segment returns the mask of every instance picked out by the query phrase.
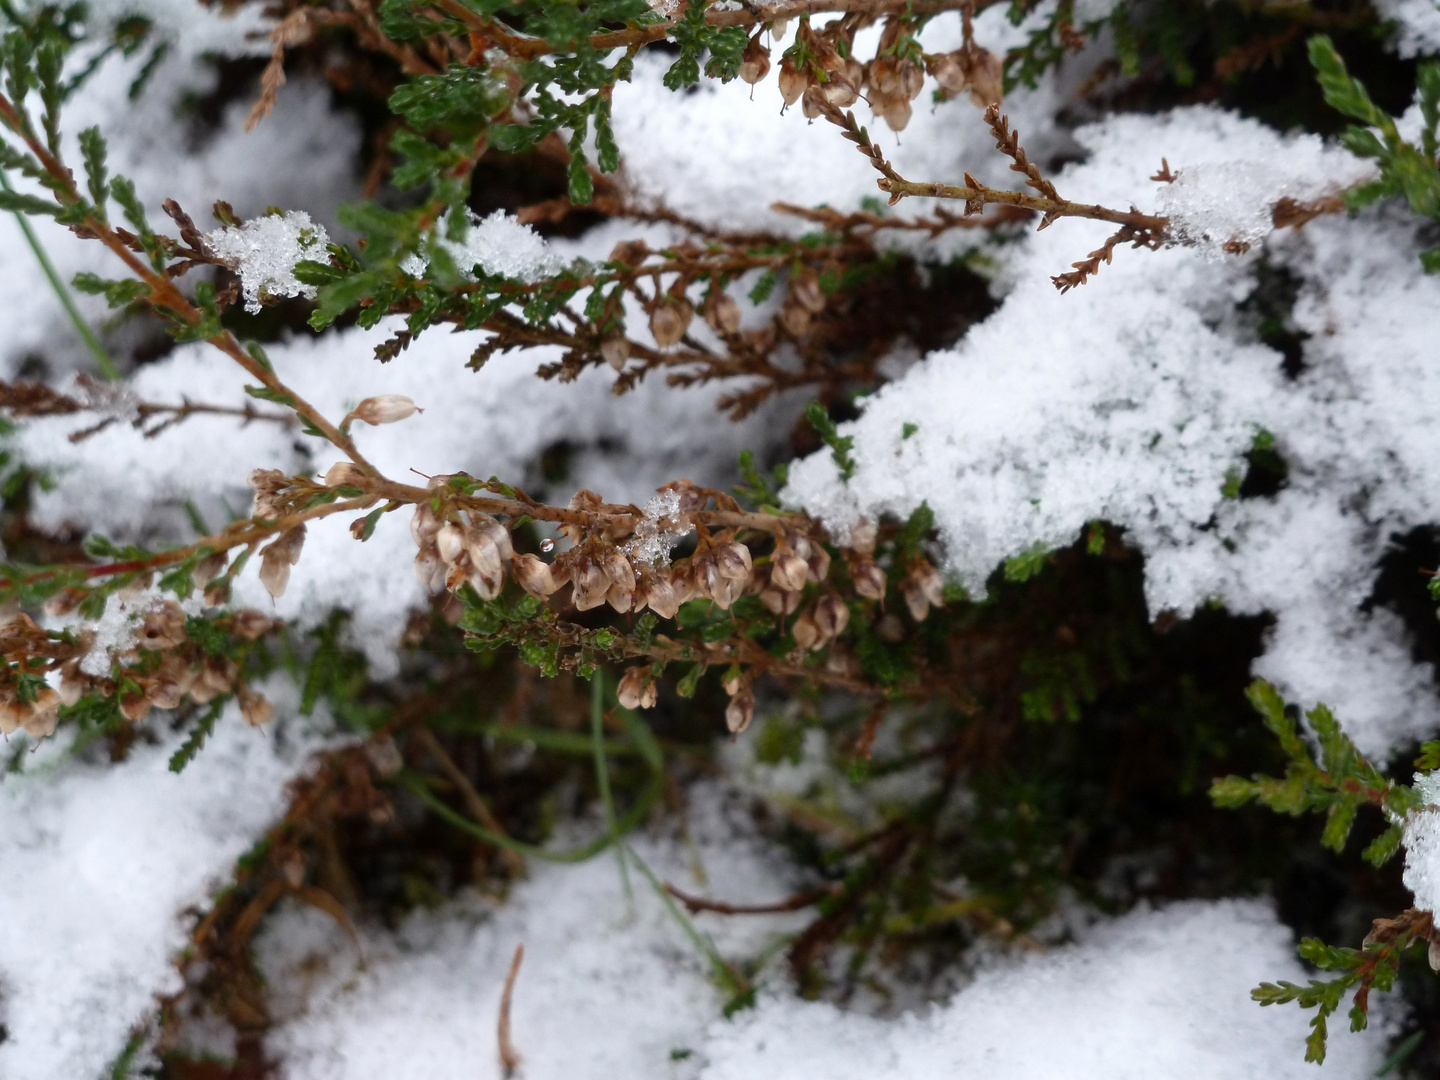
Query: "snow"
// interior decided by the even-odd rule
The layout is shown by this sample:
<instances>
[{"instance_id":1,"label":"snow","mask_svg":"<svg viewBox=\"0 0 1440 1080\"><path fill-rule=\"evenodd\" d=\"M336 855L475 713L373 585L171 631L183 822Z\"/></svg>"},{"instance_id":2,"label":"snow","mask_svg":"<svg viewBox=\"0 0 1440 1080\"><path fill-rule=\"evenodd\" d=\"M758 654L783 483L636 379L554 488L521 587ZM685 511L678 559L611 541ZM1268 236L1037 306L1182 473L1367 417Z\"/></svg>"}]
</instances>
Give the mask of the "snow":
<instances>
[{"instance_id":1,"label":"snow","mask_svg":"<svg viewBox=\"0 0 1440 1080\"><path fill-rule=\"evenodd\" d=\"M1413 225L1374 214L1362 220L1324 219L1267 245L1269 254L1307 282L1293 317L1307 333L1307 371L1294 382L1234 316L1234 306L1250 292L1256 253L1215 261L1182 246L1154 252L1124 249L1080 290L1060 296L1048 278L1098 244L1108 225L1065 221L1029 238L1004 269L1010 289L1001 308L952 349L929 357L863 403L863 414L844 430L855 437L856 475L845 485L825 451L792 465L787 499L825 518L841 535L859 516L906 515L924 500L934 510L950 572L975 597L1005 557L1070 544L1091 519L1119 524L1145 557L1150 610L1186 613L1217 599L1235 613L1274 613L1277 624L1256 670L1292 699L1328 702L1364 753L1382 759L1391 748L1440 727L1431 671L1412 662L1399 619L1387 612L1361 613L1390 535L1437 519L1434 433L1440 426L1440 399L1423 373L1431 355L1423 314L1440 299L1440 284L1417 273ZM1106 205L1146 204L1147 177L1163 153L1176 171L1249 160L1250 201L1284 189L1283 171L1265 172L1264 161L1308 161L1312 183L1340 185L1364 175L1365 165L1305 138L1288 138L1221 111L1202 106L1155 117L1120 116L1076 133L1092 154L1054 180L1067 198ZM1274 498L1236 501L1221 492L1261 430L1272 432L1290 469L1289 486ZM1196 220L1224 223L1214 240L1245 219L1230 207L1209 205Z\"/></svg>"},{"instance_id":2,"label":"snow","mask_svg":"<svg viewBox=\"0 0 1440 1080\"><path fill-rule=\"evenodd\" d=\"M288 211L280 214L268 213L245 222L238 227L226 226L207 234L206 238L214 252L241 275L247 312L257 313L262 310L261 298L300 297L312 299L317 295L318 287L301 284L292 273L297 263L303 260L328 262L327 248L329 237L324 226L316 225L307 212Z\"/></svg>"},{"instance_id":3,"label":"snow","mask_svg":"<svg viewBox=\"0 0 1440 1080\"><path fill-rule=\"evenodd\" d=\"M0 910L0 1016L8 1035L0 1044L0 1074L11 1080L96 1077L109 1068L138 1026L152 1017L156 995L180 990L181 980L172 960L187 941L194 911L203 910L235 862L284 809L284 785L300 772L317 741L290 728L250 729L230 705L204 749L179 776L168 771L168 761L181 739L168 734L151 745L141 740L123 764L76 759L64 743L48 742L27 759L23 772L0 775ZM264 688L276 698L288 688L278 684Z\"/></svg>"},{"instance_id":4,"label":"snow","mask_svg":"<svg viewBox=\"0 0 1440 1080\"><path fill-rule=\"evenodd\" d=\"M1290 932L1261 901L1190 902L1136 913L1088 929L1074 946L996 959L949 1000L924 1011L883 1018L798 999L775 962L762 970L758 1003L726 1020L719 1015L725 1001L699 956L642 881L628 902L612 859L596 859L576 867L540 865L501 907L463 899L438 912L413 915L392 938L373 929L363 934L367 963L362 971L342 934L322 916L296 909L271 922L258 948L270 982L289 988L284 1013L296 1017L271 1034L266 1047L283 1063L283 1080L437 1080L500 1076L495 1021L513 949L523 943L526 955L514 991L511 1031L527 1080L622 1074L640 1079L748 1080L756 1076L872 1080L949 1077L959 1080L1003 1080L1057 1074L1081 1080L1183 1076L1217 1080L1314 1076L1301 1051L1308 1018L1298 1010L1260 1010L1248 994L1262 979L1303 979ZM691 889L684 870L698 857L715 894L730 900L774 899L786 889L783 860L734 832L707 835L703 823L691 849L651 838L638 846L659 875ZM695 920L730 961L753 955L795 923L795 916L729 917L701 914ZM1324 1077L1369 1077L1384 1056L1380 1031L1334 1034Z\"/></svg>"},{"instance_id":5,"label":"snow","mask_svg":"<svg viewBox=\"0 0 1440 1080\"><path fill-rule=\"evenodd\" d=\"M1375 0L1375 7L1383 19L1394 23L1398 32L1394 42L1396 49L1400 56L1407 59L1440 53L1440 5L1434 0Z\"/></svg>"},{"instance_id":6,"label":"snow","mask_svg":"<svg viewBox=\"0 0 1440 1080\"><path fill-rule=\"evenodd\" d=\"M513 215L497 210L483 219L468 210L468 224L462 241L441 238L441 246L467 276L472 276L472 269L478 265L484 274L532 283L557 272L565 266L564 261L529 225L521 224ZM401 267L413 276L422 276L429 261L419 254L408 257Z\"/></svg>"},{"instance_id":7,"label":"snow","mask_svg":"<svg viewBox=\"0 0 1440 1080\"><path fill-rule=\"evenodd\" d=\"M1440 773L1432 773L1418 778L1415 789L1423 805L1422 809L1412 812L1405 824L1404 832L1405 860L1404 883L1414 894L1415 906L1420 910L1433 912L1440 908Z\"/></svg>"}]
</instances>

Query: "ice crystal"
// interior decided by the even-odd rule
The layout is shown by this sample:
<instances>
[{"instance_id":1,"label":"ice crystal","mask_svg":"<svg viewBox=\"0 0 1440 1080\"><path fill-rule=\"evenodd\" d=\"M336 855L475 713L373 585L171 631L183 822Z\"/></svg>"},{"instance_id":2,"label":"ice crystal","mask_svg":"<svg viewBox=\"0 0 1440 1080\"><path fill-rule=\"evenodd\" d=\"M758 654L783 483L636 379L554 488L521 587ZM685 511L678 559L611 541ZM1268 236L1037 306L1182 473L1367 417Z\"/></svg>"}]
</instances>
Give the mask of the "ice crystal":
<instances>
[{"instance_id":1,"label":"ice crystal","mask_svg":"<svg viewBox=\"0 0 1440 1080\"><path fill-rule=\"evenodd\" d=\"M329 239L324 227L313 222L308 214L302 211L288 211L282 214L268 214L251 220L238 227L224 227L207 234L206 238L217 255L231 264L241 276L247 312L258 313L263 299L273 297L316 297L317 287L303 284L294 277L296 262L307 259L323 261Z\"/></svg>"}]
</instances>

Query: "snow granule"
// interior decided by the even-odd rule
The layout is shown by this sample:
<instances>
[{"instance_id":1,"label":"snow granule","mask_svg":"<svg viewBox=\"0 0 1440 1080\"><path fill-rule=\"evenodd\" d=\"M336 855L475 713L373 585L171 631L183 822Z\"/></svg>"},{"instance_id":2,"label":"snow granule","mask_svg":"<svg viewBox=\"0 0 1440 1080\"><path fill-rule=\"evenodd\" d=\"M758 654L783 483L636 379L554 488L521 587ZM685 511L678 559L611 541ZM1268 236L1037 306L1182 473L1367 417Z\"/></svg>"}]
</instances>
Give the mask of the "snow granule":
<instances>
[{"instance_id":1,"label":"snow granule","mask_svg":"<svg viewBox=\"0 0 1440 1080\"><path fill-rule=\"evenodd\" d=\"M532 283L557 272L565 266L564 261L531 226L520 223L514 215L498 210L483 218L468 210L469 221L463 241L440 239L440 244L463 272L470 276L477 265L484 274ZM414 277L422 276L429 262L423 255L413 254L402 262L401 268Z\"/></svg>"},{"instance_id":2,"label":"snow granule","mask_svg":"<svg viewBox=\"0 0 1440 1080\"><path fill-rule=\"evenodd\" d=\"M1435 0L1375 0L1374 5L1382 19L1395 24L1397 31L1395 42L1396 51L1405 59L1440 53L1440 4Z\"/></svg>"},{"instance_id":3,"label":"snow granule","mask_svg":"<svg viewBox=\"0 0 1440 1080\"><path fill-rule=\"evenodd\" d=\"M1323 180L1318 183L1312 174L1268 162L1250 160L1193 165L1181 168L1174 182L1160 186L1159 212L1169 217L1176 239L1199 247L1217 259L1225 257L1226 244L1253 245L1273 232L1272 210L1282 197L1304 202L1327 193Z\"/></svg>"},{"instance_id":4,"label":"snow granule","mask_svg":"<svg viewBox=\"0 0 1440 1080\"><path fill-rule=\"evenodd\" d=\"M298 296L313 299L317 293L317 287L303 284L294 277L294 266L301 260L327 261L328 233L324 227L313 222L308 213L301 211L287 211L282 214L266 214L252 219L237 227L225 226L206 235L206 239L217 255L231 264L241 276L247 312L260 312L262 298Z\"/></svg>"},{"instance_id":5,"label":"snow granule","mask_svg":"<svg viewBox=\"0 0 1440 1080\"><path fill-rule=\"evenodd\" d=\"M1424 808L1411 813L1404 826L1405 864L1403 883L1412 891L1417 909L1433 912L1440 908L1440 771L1421 776L1415 783L1416 790L1424 804Z\"/></svg>"},{"instance_id":6,"label":"snow granule","mask_svg":"<svg viewBox=\"0 0 1440 1080\"><path fill-rule=\"evenodd\" d=\"M673 547L693 531L693 525L682 531L661 527L666 518L674 518L680 513L681 499L678 491L670 490L653 495L645 507L645 516L637 525L632 538L624 545L631 559L639 565L658 566L668 564Z\"/></svg>"}]
</instances>

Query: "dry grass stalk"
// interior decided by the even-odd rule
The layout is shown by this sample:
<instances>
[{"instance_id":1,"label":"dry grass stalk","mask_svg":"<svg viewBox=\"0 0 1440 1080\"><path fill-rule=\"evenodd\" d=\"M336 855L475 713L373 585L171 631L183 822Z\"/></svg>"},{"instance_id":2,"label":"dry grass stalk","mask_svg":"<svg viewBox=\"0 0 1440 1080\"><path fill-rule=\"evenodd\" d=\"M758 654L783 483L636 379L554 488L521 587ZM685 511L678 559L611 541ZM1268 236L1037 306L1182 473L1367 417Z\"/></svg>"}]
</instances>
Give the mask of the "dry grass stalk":
<instances>
[{"instance_id":1,"label":"dry grass stalk","mask_svg":"<svg viewBox=\"0 0 1440 1080\"><path fill-rule=\"evenodd\" d=\"M514 1076L519 1068L522 1059L512 1040L511 1029L511 1009L514 989L524 956L524 947L522 943L517 945L506 979L500 1004L497 1031L498 1052L503 1076L508 1080Z\"/></svg>"}]
</instances>

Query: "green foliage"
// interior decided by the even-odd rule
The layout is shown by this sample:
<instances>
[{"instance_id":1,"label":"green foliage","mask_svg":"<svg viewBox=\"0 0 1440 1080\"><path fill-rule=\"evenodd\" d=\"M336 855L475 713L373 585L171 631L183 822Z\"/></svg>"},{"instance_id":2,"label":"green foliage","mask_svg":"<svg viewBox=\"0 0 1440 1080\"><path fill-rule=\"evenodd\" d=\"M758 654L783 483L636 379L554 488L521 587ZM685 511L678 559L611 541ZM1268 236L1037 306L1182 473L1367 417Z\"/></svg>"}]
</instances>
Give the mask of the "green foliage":
<instances>
[{"instance_id":1,"label":"green foliage","mask_svg":"<svg viewBox=\"0 0 1440 1080\"><path fill-rule=\"evenodd\" d=\"M854 443L854 436L841 436L826 407L821 402L813 402L806 408L806 418L832 452L832 457L840 473L841 479L848 482L854 475L856 464L851 454Z\"/></svg>"},{"instance_id":2,"label":"green foliage","mask_svg":"<svg viewBox=\"0 0 1440 1080\"><path fill-rule=\"evenodd\" d=\"M1309 55L1328 105L1362 124L1349 126L1341 135L1341 142L1355 155L1376 160L1381 176L1346 190L1343 197L1350 210L1358 210L1382 198L1404 195L1413 212L1440 222L1440 169L1436 162L1437 122L1440 118L1440 62L1426 61L1417 72L1417 92L1423 123L1420 146L1402 139L1395 118L1376 106L1363 83L1351 76L1329 37L1317 34L1308 41ZM1440 271L1440 258L1431 251L1421 256L1423 268L1428 272Z\"/></svg>"}]
</instances>

